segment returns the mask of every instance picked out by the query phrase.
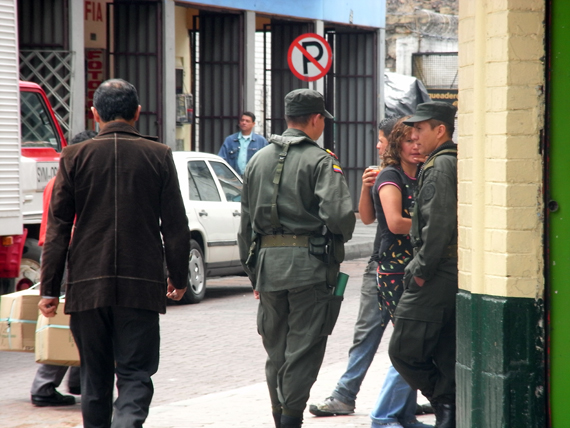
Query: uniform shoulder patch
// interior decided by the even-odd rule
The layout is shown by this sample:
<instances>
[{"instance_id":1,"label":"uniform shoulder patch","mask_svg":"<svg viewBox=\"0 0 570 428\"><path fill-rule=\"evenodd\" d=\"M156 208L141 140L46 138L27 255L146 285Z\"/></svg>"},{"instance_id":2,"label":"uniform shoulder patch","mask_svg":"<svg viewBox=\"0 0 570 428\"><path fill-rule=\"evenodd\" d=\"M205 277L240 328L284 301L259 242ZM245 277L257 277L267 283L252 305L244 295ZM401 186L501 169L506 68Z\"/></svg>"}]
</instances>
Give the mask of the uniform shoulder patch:
<instances>
[{"instance_id":1,"label":"uniform shoulder patch","mask_svg":"<svg viewBox=\"0 0 570 428\"><path fill-rule=\"evenodd\" d=\"M342 168L338 165L333 163L333 171L337 173L343 174Z\"/></svg>"},{"instance_id":2,"label":"uniform shoulder patch","mask_svg":"<svg viewBox=\"0 0 570 428\"><path fill-rule=\"evenodd\" d=\"M327 149L324 150L334 158L337 160L338 160L338 158L331 150Z\"/></svg>"},{"instance_id":3,"label":"uniform shoulder patch","mask_svg":"<svg viewBox=\"0 0 570 428\"><path fill-rule=\"evenodd\" d=\"M431 183L429 183L421 190L422 196L423 201L428 201L432 199L435 194L436 190L435 189L435 185Z\"/></svg>"}]
</instances>

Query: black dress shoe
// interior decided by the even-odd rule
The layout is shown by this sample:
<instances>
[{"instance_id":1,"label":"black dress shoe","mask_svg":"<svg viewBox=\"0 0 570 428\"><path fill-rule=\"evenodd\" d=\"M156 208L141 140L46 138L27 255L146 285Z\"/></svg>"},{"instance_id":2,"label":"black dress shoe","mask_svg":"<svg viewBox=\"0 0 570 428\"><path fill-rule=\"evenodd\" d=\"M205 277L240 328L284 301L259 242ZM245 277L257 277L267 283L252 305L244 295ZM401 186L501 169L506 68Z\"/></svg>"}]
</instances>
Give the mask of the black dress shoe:
<instances>
[{"instance_id":1,"label":"black dress shoe","mask_svg":"<svg viewBox=\"0 0 570 428\"><path fill-rule=\"evenodd\" d=\"M68 391L70 394L77 395L81 395L81 389L78 385L77 387L68 387Z\"/></svg>"},{"instance_id":2,"label":"black dress shoe","mask_svg":"<svg viewBox=\"0 0 570 428\"><path fill-rule=\"evenodd\" d=\"M300 417L294 417L285 415L281 415L281 417L280 424L281 428L301 428L303 419Z\"/></svg>"},{"instance_id":3,"label":"black dress shoe","mask_svg":"<svg viewBox=\"0 0 570 428\"><path fill-rule=\"evenodd\" d=\"M47 396L31 395L31 401L34 406L43 407L54 406L65 406L74 405L76 401L74 397L69 395L63 395L56 390L53 395Z\"/></svg>"},{"instance_id":4,"label":"black dress shoe","mask_svg":"<svg viewBox=\"0 0 570 428\"><path fill-rule=\"evenodd\" d=\"M447 404L437 403L435 411L436 411L436 428L456 428L456 408L455 404Z\"/></svg>"}]
</instances>

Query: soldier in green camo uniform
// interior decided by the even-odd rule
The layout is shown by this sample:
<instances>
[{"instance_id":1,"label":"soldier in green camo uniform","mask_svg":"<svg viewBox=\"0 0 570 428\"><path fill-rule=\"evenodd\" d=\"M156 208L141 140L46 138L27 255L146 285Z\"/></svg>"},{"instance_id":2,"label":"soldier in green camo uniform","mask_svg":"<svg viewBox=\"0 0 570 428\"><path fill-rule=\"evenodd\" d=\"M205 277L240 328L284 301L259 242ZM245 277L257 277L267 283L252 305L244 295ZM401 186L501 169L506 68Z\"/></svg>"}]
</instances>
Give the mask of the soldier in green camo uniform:
<instances>
[{"instance_id":1,"label":"soldier in green camo uniform","mask_svg":"<svg viewBox=\"0 0 570 428\"><path fill-rule=\"evenodd\" d=\"M411 387L420 390L431 402L436 412L436 428L455 428L455 402L456 296L458 285L457 242L457 149L451 138L454 129L455 107L443 102L418 104L415 115L403 122L413 127L411 138L416 144L421 155L429 155L417 174L417 184L410 236L415 256L405 269L404 291L395 313L395 325L389 348L389 354L393 365Z\"/></svg>"},{"instance_id":2,"label":"soldier in green camo uniform","mask_svg":"<svg viewBox=\"0 0 570 428\"><path fill-rule=\"evenodd\" d=\"M317 377L324 356L327 339L333 328L340 309L341 298L332 293L344 254L344 243L351 239L355 224L351 197L339 162L335 155L320 148L315 141L322 135L326 118L333 118L325 109L323 96L315 90L300 89L290 92L285 98L285 112L288 128L282 136L274 135L270 137L268 146L253 156L244 173L241 224L238 238L241 260L254 288L254 296L260 299L257 326L267 353L266 374L276 428L299 428L302 424L302 417L311 388Z\"/></svg>"}]
</instances>

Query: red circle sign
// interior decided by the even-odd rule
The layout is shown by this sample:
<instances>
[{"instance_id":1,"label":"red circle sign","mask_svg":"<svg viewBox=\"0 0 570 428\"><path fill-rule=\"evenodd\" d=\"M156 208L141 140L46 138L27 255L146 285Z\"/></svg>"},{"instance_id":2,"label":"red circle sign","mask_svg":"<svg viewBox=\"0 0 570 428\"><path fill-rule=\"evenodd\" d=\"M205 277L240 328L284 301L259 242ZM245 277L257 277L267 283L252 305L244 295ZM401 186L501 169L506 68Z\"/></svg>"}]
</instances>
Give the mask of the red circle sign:
<instances>
[{"instance_id":1,"label":"red circle sign","mask_svg":"<svg viewBox=\"0 0 570 428\"><path fill-rule=\"evenodd\" d=\"M330 69L332 62L332 51L330 46L326 40L318 34L312 33L306 33L296 38L290 46L288 53L288 61L289 67L295 76L304 81L314 81L323 77Z\"/></svg>"}]
</instances>

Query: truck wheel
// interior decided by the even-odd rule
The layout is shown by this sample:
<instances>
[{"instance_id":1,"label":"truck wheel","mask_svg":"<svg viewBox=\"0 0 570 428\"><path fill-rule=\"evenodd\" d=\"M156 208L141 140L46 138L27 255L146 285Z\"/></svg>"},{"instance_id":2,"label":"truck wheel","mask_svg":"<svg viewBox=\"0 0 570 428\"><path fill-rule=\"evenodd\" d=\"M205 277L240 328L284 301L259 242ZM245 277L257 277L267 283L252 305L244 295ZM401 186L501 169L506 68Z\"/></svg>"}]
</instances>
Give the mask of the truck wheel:
<instances>
[{"instance_id":1,"label":"truck wheel","mask_svg":"<svg viewBox=\"0 0 570 428\"><path fill-rule=\"evenodd\" d=\"M40 266L41 248L38 244L38 239L28 238L25 242L20 269L20 274L15 281L15 291L20 291L28 288L40 281Z\"/></svg>"},{"instance_id":2,"label":"truck wheel","mask_svg":"<svg viewBox=\"0 0 570 428\"><path fill-rule=\"evenodd\" d=\"M199 244L194 240L190 240L191 245L189 263L188 288L180 302L185 304L192 303L199 303L204 299L206 291L206 282L205 265L203 252Z\"/></svg>"}]
</instances>

